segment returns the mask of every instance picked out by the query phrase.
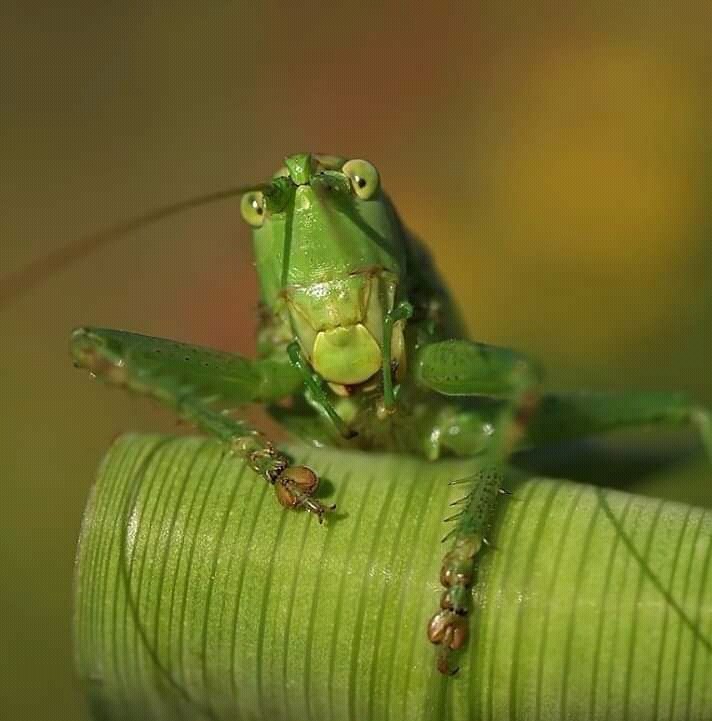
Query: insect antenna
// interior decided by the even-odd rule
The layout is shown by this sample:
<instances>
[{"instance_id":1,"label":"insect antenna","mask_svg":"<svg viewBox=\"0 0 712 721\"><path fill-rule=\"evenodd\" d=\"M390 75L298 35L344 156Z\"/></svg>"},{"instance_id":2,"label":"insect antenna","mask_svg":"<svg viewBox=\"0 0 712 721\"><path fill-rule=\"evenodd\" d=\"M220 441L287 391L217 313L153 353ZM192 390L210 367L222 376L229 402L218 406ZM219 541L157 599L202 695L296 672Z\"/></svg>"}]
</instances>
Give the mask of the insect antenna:
<instances>
[{"instance_id":1,"label":"insect antenna","mask_svg":"<svg viewBox=\"0 0 712 721\"><path fill-rule=\"evenodd\" d=\"M168 205L155 208L129 220L123 221L97 232L75 240L31 262L17 271L9 274L0 280L0 311L48 279L55 273L98 250L104 246L129 234L166 218L194 208L240 195L250 190L264 190L267 186L263 185L259 186L234 187L192 198Z\"/></svg>"}]
</instances>

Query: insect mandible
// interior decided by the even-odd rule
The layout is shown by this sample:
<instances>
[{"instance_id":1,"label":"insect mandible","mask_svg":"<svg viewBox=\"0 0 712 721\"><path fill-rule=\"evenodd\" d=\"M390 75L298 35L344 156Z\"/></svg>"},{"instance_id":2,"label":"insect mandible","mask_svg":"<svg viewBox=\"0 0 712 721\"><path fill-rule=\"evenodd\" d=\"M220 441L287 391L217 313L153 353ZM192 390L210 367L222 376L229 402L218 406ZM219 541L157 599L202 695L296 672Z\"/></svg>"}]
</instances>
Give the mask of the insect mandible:
<instances>
[{"instance_id":1,"label":"insect mandible","mask_svg":"<svg viewBox=\"0 0 712 721\"><path fill-rule=\"evenodd\" d=\"M180 416L221 440L271 486L283 507L311 512L321 523L333 509L314 496L320 482L313 470L295 464L252 425L220 412L215 402L232 407L261 402L284 427L307 441L361 449L405 452L433 460L445 455L473 457L473 478L461 479L466 490L456 507L441 568L442 599L424 632L438 650L437 668L447 675L457 671L450 656L466 643L476 562L487 537L509 456L519 448L579 438L623 427L688 424L697 428L708 455L712 458L712 424L709 412L678 393L543 393L541 368L521 352L467 340L454 303L423 246L404 226L381 185L377 169L368 161L302 152L285 158L285 164L266 184L214 194L158 210L69 247L3 282L0 288L0 308L50 272L119 235L179 211L225 197L240 195L242 218L251 225L261 307L257 359L117 330L84 327L73 331L70 348L76 365L107 381L153 397L173 408Z\"/></svg>"}]
</instances>

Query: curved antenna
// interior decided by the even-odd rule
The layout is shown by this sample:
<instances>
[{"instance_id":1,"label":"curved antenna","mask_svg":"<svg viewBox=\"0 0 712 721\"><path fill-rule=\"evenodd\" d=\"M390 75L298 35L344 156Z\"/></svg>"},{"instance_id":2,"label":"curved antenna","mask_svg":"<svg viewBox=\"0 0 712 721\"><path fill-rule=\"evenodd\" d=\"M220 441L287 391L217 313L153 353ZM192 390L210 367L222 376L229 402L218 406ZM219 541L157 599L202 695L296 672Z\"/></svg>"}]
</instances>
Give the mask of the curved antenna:
<instances>
[{"instance_id":1,"label":"curved antenna","mask_svg":"<svg viewBox=\"0 0 712 721\"><path fill-rule=\"evenodd\" d=\"M0 279L0 312L41 283L74 262L87 256L109 243L131 233L165 218L197 207L240 195L250 190L265 190L268 186L260 184L226 189L153 209L139 216L119 223L93 234L80 238L33 261L24 267Z\"/></svg>"}]
</instances>

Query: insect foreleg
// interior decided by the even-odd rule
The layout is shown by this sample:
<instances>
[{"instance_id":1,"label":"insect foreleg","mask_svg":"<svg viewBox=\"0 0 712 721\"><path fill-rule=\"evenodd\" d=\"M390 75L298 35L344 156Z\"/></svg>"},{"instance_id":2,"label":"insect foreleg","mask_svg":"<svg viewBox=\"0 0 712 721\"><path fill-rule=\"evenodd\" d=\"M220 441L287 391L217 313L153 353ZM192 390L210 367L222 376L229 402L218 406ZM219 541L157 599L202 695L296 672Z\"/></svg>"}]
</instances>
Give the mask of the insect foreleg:
<instances>
[{"instance_id":1,"label":"insect foreleg","mask_svg":"<svg viewBox=\"0 0 712 721\"><path fill-rule=\"evenodd\" d=\"M501 398L501 408L495 416L492 435L481 456L480 473L474 477L473 487L452 519L457 523L448 536L453 538L451 550L444 556L440 576L444 591L440 603L441 609L432 617L428 627L428 638L439 647L438 668L442 673L451 674L458 670L450 668L450 653L464 647L467 636L467 617L471 603L471 590L474 579L476 558L486 538L485 534L492 520L501 485L502 469L516 445L523 436L538 399L539 373L533 364L524 357L510 350L464 341L446 341L421 348L416 358L415 377L420 384L446 395L493 395Z\"/></svg>"},{"instance_id":2,"label":"insect foreleg","mask_svg":"<svg viewBox=\"0 0 712 721\"><path fill-rule=\"evenodd\" d=\"M313 497L318 485L318 476L305 466L295 466L258 431L249 424L218 411L209 404L216 400L228 400L236 404L259 400L277 399L275 392L301 383L299 376L277 378L286 366L278 368L266 361L254 361L193 346L124 332L100 329L78 329L72 336L71 350L76 364L108 382L148 395L174 408L182 417L223 441L231 452L246 460L255 472L275 487L278 500L283 506L303 508L317 515L320 521L328 509Z\"/></svg>"},{"instance_id":3,"label":"insect foreleg","mask_svg":"<svg viewBox=\"0 0 712 721\"><path fill-rule=\"evenodd\" d=\"M158 376L167 377L191 387L201 398L217 400L230 406L275 401L295 393L301 389L302 382L300 374L285 361L281 362L270 359L253 360L237 355L184 343L116 330L100 328L81 328L74 331L71 341L71 351L76 364L98 373L107 366L116 379L131 370L128 380L134 385L140 385L140 378Z\"/></svg>"}]
</instances>

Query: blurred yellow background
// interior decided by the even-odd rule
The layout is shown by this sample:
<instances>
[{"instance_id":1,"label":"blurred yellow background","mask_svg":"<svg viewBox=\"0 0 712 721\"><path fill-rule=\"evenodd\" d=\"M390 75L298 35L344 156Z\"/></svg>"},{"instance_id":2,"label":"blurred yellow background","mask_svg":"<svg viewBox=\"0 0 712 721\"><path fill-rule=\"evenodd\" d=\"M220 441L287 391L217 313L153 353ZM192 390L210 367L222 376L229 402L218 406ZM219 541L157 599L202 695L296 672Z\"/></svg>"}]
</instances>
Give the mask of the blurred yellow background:
<instances>
[{"instance_id":1,"label":"blurred yellow background","mask_svg":"<svg viewBox=\"0 0 712 721\"><path fill-rule=\"evenodd\" d=\"M599 3L413 3L149 2L2 2L0 8L0 276L78 237L152 207L220 188L267 179L285 154L309 149L371 159L405 220L432 248L477 339L518 347L543 360L556 387L683 389L712 407L711 341L712 317L712 42L712 3L701 2ZM73 676L70 636L72 563L81 514L95 468L113 436L124 430L174 430L172 417L146 402L100 386L72 368L67 355L68 332L79 323L116 327L252 353L256 295L246 227L240 222L238 202L225 202L163 222L76 263L0 316L0 719L84 719L80 690ZM693 489L688 500L712 503L710 489Z\"/></svg>"}]
</instances>

